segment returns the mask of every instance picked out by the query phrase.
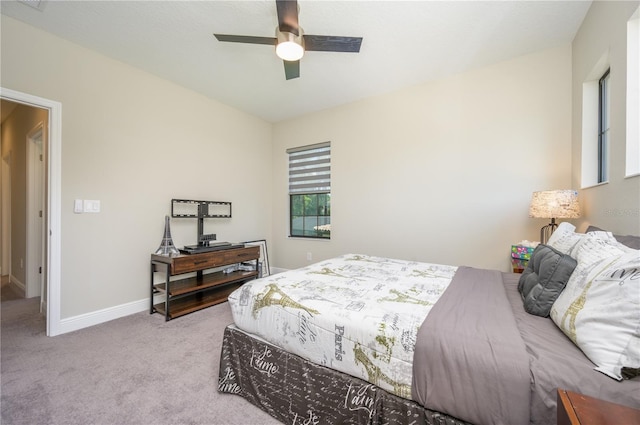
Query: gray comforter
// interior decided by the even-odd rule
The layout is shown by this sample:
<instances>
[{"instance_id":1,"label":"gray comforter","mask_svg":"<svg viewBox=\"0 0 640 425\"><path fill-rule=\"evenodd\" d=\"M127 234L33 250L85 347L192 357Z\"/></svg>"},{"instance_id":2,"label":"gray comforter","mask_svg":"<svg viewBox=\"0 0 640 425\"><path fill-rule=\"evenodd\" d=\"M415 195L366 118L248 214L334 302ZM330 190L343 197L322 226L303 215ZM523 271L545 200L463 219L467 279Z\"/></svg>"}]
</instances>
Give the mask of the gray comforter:
<instances>
[{"instance_id":1,"label":"gray comforter","mask_svg":"<svg viewBox=\"0 0 640 425\"><path fill-rule=\"evenodd\" d=\"M414 354L412 396L419 403L431 409L446 413L475 424L500 424L511 425L528 424L530 419L530 380L529 359L525 345L521 337L503 284L502 273L498 271L460 267L448 288L433 308L419 330Z\"/></svg>"},{"instance_id":2,"label":"gray comforter","mask_svg":"<svg viewBox=\"0 0 640 425\"><path fill-rule=\"evenodd\" d=\"M640 408L640 377L619 382L594 370L594 365L555 325L550 319L529 314L525 311L517 286L520 275L495 271L460 267L451 284L434 307L420 329L414 354L412 396L420 404L478 425L501 424L524 424L545 425L555 423L557 406L556 394L558 387L631 407Z\"/></svg>"},{"instance_id":3,"label":"gray comforter","mask_svg":"<svg viewBox=\"0 0 640 425\"><path fill-rule=\"evenodd\" d=\"M528 353L531 381L531 424L537 425L556 424L557 389L560 388L584 394L615 403L633 407L640 410L640 377L621 381L617 381L595 370L594 365L582 352L550 319L529 314L524 310L521 296L517 289L518 275L504 273L504 281L506 294L511 303L519 331Z\"/></svg>"}]
</instances>

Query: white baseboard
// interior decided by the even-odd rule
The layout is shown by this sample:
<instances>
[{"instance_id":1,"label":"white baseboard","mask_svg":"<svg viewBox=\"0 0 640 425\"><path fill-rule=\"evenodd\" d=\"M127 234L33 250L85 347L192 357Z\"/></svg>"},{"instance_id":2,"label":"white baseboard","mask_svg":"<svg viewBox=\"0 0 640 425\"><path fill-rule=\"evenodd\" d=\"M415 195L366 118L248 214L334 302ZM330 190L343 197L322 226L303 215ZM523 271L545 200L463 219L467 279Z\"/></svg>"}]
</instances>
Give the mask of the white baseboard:
<instances>
[{"instance_id":1,"label":"white baseboard","mask_svg":"<svg viewBox=\"0 0 640 425\"><path fill-rule=\"evenodd\" d=\"M108 308L76 316L60 320L60 331L58 335L78 330L103 323L126 316L144 311L149 311L150 307L150 302L148 298ZM164 301L164 296L160 295L154 298L154 304Z\"/></svg>"},{"instance_id":2,"label":"white baseboard","mask_svg":"<svg viewBox=\"0 0 640 425\"><path fill-rule=\"evenodd\" d=\"M277 267L270 267L270 271L271 275L287 271L290 269L279 268Z\"/></svg>"},{"instance_id":3,"label":"white baseboard","mask_svg":"<svg viewBox=\"0 0 640 425\"><path fill-rule=\"evenodd\" d=\"M20 290L24 293L26 293L26 285L18 279L13 275L10 275L10 283L11 283L16 286L16 288Z\"/></svg>"},{"instance_id":4,"label":"white baseboard","mask_svg":"<svg viewBox=\"0 0 640 425\"><path fill-rule=\"evenodd\" d=\"M58 335L78 330L103 323L126 316L144 311L149 311L150 306L148 298L108 308L60 320L60 330ZM271 267L270 270L272 275L289 270L281 268ZM158 295L154 297L154 305L164 301L164 295Z\"/></svg>"}]
</instances>

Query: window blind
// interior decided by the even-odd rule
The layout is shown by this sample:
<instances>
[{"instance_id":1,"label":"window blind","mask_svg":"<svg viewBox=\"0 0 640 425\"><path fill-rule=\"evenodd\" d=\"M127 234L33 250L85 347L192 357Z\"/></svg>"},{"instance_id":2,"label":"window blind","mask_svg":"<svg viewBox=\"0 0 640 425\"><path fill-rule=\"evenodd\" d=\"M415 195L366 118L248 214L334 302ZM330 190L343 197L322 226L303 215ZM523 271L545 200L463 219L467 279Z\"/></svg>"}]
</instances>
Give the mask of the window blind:
<instances>
[{"instance_id":1,"label":"window blind","mask_svg":"<svg viewBox=\"0 0 640 425\"><path fill-rule=\"evenodd\" d=\"M286 151L289 156L289 194L314 193L330 193L330 142L325 142L296 148L288 149Z\"/></svg>"}]
</instances>

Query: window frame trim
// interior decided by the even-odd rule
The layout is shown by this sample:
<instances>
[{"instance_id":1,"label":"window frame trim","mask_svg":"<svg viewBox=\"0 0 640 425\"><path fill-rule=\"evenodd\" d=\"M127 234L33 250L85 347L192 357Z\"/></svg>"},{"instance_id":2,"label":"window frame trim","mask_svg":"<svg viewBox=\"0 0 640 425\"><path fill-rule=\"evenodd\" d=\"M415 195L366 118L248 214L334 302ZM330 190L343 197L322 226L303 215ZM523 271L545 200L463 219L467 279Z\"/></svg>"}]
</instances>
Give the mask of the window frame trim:
<instances>
[{"instance_id":1,"label":"window frame trim","mask_svg":"<svg viewBox=\"0 0 640 425\"><path fill-rule=\"evenodd\" d=\"M315 195L327 194L331 195L331 192L323 192L321 193L295 193L293 194L289 193L289 219L288 217L289 225L289 232L288 237L293 238L301 238L319 240L331 240L331 232L328 237L318 236L296 235L293 234L293 207L292 196L296 196ZM315 216L318 217L331 217L331 213L327 216ZM306 214L301 217L306 217Z\"/></svg>"},{"instance_id":2,"label":"window frame trim","mask_svg":"<svg viewBox=\"0 0 640 425\"><path fill-rule=\"evenodd\" d=\"M291 192L290 181L291 176L288 170L287 175L288 187L287 191L289 206L288 229L289 227L288 238L300 238L318 240L331 240L331 233L329 232L329 237L301 235L293 235L293 207L292 196L298 196L326 194L331 195L331 172L329 171L329 191L311 192ZM331 141L327 141L319 143L295 147L286 149L288 167L290 167L291 154L323 148L329 148L329 167L331 167ZM332 218L330 213L327 217Z\"/></svg>"},{"instance_id":3,"label":"window frame trim","mask_svg":"<svg viewBox=\"0 0 640 425\"><path fill-rule=\"evenodd\" d=\"M610 123L610 117L606 110L608 103L610 105L610 68L607 69L598 80L598 142L597 147L598 153L597 162L597 183L599 184L608 181L608 166L607 168L608 154L607 156L609 133L610 127L604 129L603 126Z\"/></svg>"}]
</instances>

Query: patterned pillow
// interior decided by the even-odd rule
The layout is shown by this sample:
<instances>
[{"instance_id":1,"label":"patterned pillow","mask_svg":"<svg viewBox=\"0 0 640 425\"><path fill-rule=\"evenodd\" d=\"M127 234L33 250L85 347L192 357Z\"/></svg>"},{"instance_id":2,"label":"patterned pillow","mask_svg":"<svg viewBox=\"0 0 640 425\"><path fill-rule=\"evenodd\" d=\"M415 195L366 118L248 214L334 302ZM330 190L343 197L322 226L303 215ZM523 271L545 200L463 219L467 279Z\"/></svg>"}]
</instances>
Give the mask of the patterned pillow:
<instances>
[{"instance_id":1,"label":"patterned pillow","mask_svg":"<svg viewBox=\"0 0 640 425\"><path fill-rule=\"evenodd\" d=\"M534 251L527 266L519 280L518 288L523 300L525 311L531 314L548 318L551 307L564 288L577 264L576 260L567 255L562 253L547 245L539 244Z\"/></svg>"},{"instance_id":2,"label":"patterned pillow","mask_svg":"<svg viewBox=\"0 0 640 425\"><path fill-rule=\"evenodd\" d=\"M614 234L615 239L619 242L628 247L633 249L640 250L640 237L636 236L628 235L620 235ZM604 230L592 225L589 225L585 233L599 231L604 231Z\"/></svg>"},{"instance_id":3,"label":"patterned pillow","mask_svg":"<svg viewBox=\"0 0 640 425\"><path fill-rule=\"evenodd\" d=\"M567 222L562 222L548 240L547 244L557 250L574 258L576 257L576 253L578 248L588 234L599 239L606 240L615 243L617 242L613 234L609 232L591 227L587 234L579 233L575 232L576 227Z\"/></svg>"},{"instance_id":4,"label":"patterned pillow","mask_svg":"<svg viewBox=\"0 0 640 425\"><path fill-rule=\"evenodd\" d=\"M577 266L563 291L551 308L550 316L554 322L584 353L596 365L595 369L617 380L622 380L622 368L640 368L640 251L632 250L598 232L587 234L575 248Z\"/></svg>"},{"instance_id":5,"label":"patterned pillow","mask_svg":"<svg viewBox=\"0 0 640 425\"><path fill-rule=\"evenodd\" d=\"M584 235L584 234L575 233L575 226L568 222L560 223L547 242L548 245L561 252L569 255L572 250L580 241Z\"/></svg>"}]
</instances>

